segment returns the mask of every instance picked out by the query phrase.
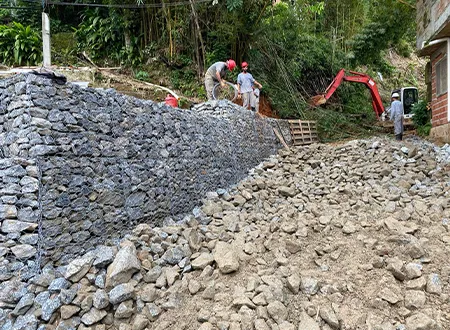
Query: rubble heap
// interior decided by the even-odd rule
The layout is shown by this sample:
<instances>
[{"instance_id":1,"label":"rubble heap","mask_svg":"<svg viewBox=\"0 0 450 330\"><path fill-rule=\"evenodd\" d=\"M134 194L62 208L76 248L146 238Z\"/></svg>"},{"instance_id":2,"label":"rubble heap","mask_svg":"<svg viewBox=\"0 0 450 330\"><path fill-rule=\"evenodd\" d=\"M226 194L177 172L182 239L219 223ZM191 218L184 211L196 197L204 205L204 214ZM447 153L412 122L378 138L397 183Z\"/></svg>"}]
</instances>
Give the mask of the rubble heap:
<instances>
[{"instance_id":1,"label":"rubble heap","mask_svg":"<svg viewBox=\"0 0 450 330\"><path fill-rule=\"evenodd\" d=\"M45 266L42 273L26 283L13 279L0 284L0 330L49 329L109 329L132 330L152 329L289 330L370 329L389 330L433 330L450 328L449 286L450 266L448 262L450 235L449 175L443 162L438 166L434 147L424 144L402 144L386 139L374 139L367 141L353 141L338 146L320 145L284 150L252 170L248 178L229 191L221 190L208 193L201 208L197 208L180 223L168 222L158 229L141 223L115 247L100 246L64 267Z\"/></svg>"}]
</instances>

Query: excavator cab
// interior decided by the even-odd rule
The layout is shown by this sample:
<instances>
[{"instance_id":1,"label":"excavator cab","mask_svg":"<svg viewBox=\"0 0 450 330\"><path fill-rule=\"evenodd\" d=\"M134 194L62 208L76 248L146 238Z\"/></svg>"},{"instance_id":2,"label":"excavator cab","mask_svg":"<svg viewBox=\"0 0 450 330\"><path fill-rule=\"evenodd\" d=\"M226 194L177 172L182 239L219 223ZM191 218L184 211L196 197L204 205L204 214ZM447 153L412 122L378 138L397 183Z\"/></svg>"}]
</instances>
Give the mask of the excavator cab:
<instances>
[{"instance_id":1,"label":"excavator cab","mask_svg":"<svg viewBox=\"0 0 450 330\"><path fill-rule=\"evenodd\" d=\"M391 95L394 93L398 93L400 96L400 100L402 103L404 111L404 117L406 118L410 118L413 116L412 111L413 105L418 103L419 100L418 95L418 89L415 87L403 87L405 88L397 89L392 91Z\"/></svg>"}]
</instances>

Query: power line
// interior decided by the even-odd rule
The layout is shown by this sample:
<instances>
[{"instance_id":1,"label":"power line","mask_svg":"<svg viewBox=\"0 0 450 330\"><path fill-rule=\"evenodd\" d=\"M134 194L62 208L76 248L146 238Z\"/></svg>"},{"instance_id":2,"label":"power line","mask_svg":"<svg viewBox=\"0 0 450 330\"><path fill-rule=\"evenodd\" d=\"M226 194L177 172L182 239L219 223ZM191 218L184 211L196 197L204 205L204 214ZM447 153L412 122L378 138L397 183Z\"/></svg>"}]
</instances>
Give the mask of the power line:
<instances>
[{"instance_id":1,"label":"power line","mask_svg":"<svg viewBox=\"0 0 450 330\"><path fill-rule=\"evenodd\" d=\"M46 1L46 5L74 6L95 7L117 8L132 9L156 8L177 6L190 5L190 1L180 1L164 3L144 4L140 5L136 4L106 4L84 3L58 2L51 1ZM211 0L194 0L194 4L201 3L211 2ZM34 3L41 2L41 0L21 0L27 2Z\"/></svg>"},{"instance_id":2,"label":"power line","mask_svg":"<svg viewBox=\"0 0 450 330\"><path fill-rule=\"evenodd\" d=\"M0 5L0 9L6 9L23 10L35 10L40 8L37 7L33 7L35 8L29 7L25 7L9 6L4 6Z\"/></svg>"}]
</instances>

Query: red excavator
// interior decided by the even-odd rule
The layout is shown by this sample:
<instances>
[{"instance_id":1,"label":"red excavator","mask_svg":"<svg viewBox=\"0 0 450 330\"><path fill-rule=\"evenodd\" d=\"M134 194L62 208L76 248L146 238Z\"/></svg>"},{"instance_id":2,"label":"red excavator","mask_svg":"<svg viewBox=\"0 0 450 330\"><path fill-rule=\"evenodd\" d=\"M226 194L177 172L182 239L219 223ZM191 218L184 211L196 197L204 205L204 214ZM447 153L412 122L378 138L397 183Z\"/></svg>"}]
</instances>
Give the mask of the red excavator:
<instances>
[{"instance_id":1,"label":"red excavator","mask_svg":"<svg viewBox=\"0 0 450 330\"><path fill-rule=\"evenodd\" d=\"M380 120L382 115L385 111L376 83L371 77L365 74L352 71L348 71L353 75L346 75L345 69L341 69L332 82L327 88L323 94L315 96L311 98L311 105L317 106L326 103L343 81L355 82L365 84L372 96L372 105L378 119ZM414 103L418 102L418 92L416 87L406 87L392 91L391 95L395 92L399 93L401 102L402 102L404 110L405 118L412 117L411 111Z\"/></svg>"}]
</instances>

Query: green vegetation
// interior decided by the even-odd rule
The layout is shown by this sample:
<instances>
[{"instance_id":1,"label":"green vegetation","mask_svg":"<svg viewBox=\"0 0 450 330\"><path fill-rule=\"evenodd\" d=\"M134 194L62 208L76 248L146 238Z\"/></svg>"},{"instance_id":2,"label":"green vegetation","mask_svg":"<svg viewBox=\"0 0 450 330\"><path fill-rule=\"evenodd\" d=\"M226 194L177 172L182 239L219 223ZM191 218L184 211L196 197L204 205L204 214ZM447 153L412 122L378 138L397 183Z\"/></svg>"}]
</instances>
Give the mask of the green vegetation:
<instances>
[{"instance_id":1,"label":"green vegetation","mask_svg":"<svg viewBox=\"0 0 450 330\"><path fill-rule=\"evenodd\" d=\"M431 128L430 117L431 119L431 112L426 101L422 100L421 99L418 103L413 106L412 111L414 115L412 118L418 134L422 136L428 136L430 132Z\"/></svg>"},{"instance_id":2,"label":"green vegetation","mask_svg":"<svg viewBox=\"0 0 450 330\"><path fill-rule=\"evenodd\" d=\"M76 64L78 60L76 54L77 54L76 49L77 44L72 32L61 32L52 35L52 40L51 44L52 50L52 61L61 65L69 66Z\"/></svg>"},{"instance_id":3,"label":"green vegetation","mask_svg":"<svg viewBox=\"0 0 450 330\"><path fill-rule=\"evenodd\" d=\"M0 25L0 62L10 65L29 65L37 63L41 60L41 54L42 44L39 33L30 26L25 26L16 22L6 25Z\"/></svg>"}]
</instances>

